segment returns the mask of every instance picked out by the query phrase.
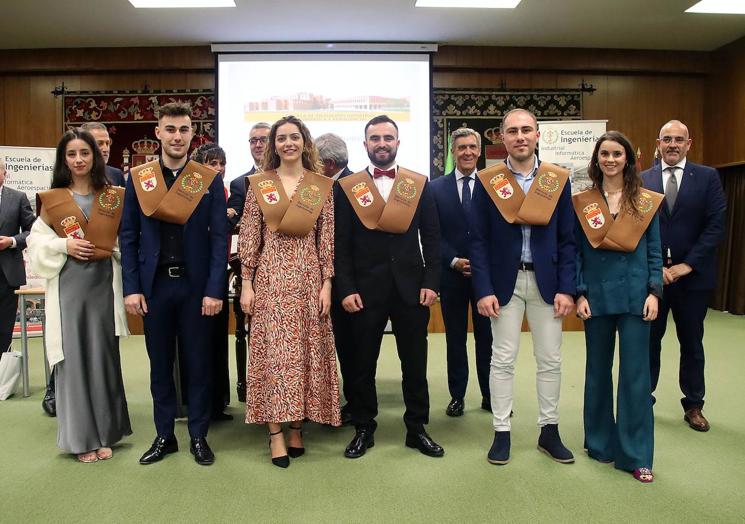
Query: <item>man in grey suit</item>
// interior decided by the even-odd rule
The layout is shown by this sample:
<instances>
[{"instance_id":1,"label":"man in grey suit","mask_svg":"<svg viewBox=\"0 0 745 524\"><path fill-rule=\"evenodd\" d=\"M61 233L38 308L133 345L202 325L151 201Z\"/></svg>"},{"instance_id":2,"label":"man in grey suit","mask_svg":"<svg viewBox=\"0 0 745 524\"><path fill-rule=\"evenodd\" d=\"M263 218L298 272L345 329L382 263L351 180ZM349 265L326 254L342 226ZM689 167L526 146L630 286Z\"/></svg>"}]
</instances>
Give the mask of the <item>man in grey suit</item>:
<instances>
[{"instance_id":1,"label":"man in grey suit","mask_svg":"<svg viewBox=\"0 0 745 524\"><path fill-rule=\"evenodd\" d=\"M22 251L26 246L26 238L35 219L28 198L24 193L4 186L6 174L6 167L4 162L0 157L0 353L8 350L11 342L18 304L18 296L13 292L26 283L26 278L23 260Z\"/></svg>"}]
</instances>

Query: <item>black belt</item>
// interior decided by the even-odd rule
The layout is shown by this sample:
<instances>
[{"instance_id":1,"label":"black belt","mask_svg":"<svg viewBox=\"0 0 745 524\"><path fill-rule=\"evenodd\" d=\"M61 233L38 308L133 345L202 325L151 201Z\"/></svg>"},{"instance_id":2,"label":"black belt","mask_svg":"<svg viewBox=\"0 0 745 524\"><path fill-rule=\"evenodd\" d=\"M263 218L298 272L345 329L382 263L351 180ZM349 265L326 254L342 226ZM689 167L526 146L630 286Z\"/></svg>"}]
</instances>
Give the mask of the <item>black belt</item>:
<instances>
[{"instance_id":1,"label":"black belt","mask_svg":"<svg viewBox=\"0 0 745 524\"><path fill-rule=\"evenodd\" d=\"M166 265L162 266L158 266L158 272L166 274L169 278L179 278L186 275L186 268L183 266L169 266Z\"/></svg>"},{"instance_id":2,"label":"black belt","mask_svg":"<svg viewBox=\"0 0 745 524\"><path fill-rule=\"evenodd\" d=\"M518 266L518 270L527 271L534 271L534 265L533 263L523 262L521 261Z\"/></svg>"}]
</instances>

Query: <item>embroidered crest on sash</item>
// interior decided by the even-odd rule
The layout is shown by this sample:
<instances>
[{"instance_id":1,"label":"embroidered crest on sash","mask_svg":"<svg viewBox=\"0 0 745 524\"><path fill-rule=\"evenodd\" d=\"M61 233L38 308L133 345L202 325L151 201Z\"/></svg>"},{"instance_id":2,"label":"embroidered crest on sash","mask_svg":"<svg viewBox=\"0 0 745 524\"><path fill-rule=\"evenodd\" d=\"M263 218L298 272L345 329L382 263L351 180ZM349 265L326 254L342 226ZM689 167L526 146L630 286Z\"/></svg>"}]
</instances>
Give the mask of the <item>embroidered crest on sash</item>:
<instances>
[{"instance_id":1,"label":"embroidered crest on sash","mask_svg":"<svg viewBox=\"0 0 745 524\"><path fill-rule=\"evenodd\" d=\"M502 173L498 173L488 182L493 189L498 197L504 200L508 199L513 196L514 190L510 182L506 179Z\"/></svg>"},{"instance_id":2,"label":"embroidered crest on sash","mask_svg":"<svg viewBox=\"0 0 745 524\"><path fill-rule=\"evenodd\" d=\"M397 194L407 200L412 200L416 197L417 191L414 180L409 177L407 177L397 183L396 190Z\"/></svg>"},{"instance_id":3,"label":"embroidered crest on sash","mask_svg":"<svg viewBox=\"0 0 745 524\"><path fill-rule=\"evenodd\" d=\"M547 171L539 176L537 181L540 188L545 191L549 193L553 193L557 191L561 185L557 174L551 171Z\"/></svg>"},{"instance_id":4,"label":"embroidered crest on sash","mask_svg":"<svg viewBox=\"0 0 745 524\"><path fill-rule=\"evenodd\" d=\"M204 186L203 176L199 173L194 172L192 173L186 174L182 177L181 182L181 186L184 191L194 194L201 192Z\"/></svg>"},{"instance_id":5,"label":"embroidered crest on sash","mask_svg":"<svg viewBox=\"0 0 745 524\"><path fill-rule=\"evenodd\" d=\"M654 208L654 203L650 194L646 192L642 191L639 196L637 202L639 210L644 215Z\"/></svg>"},{"instance_id":6,"label":"embroidered crest on sash","mask_svg":"<svg viewBox=\"0 0 745 524\"><path fill-rule=\"evenodd\" d=\"M114 211L120 207L121 203L121 198L116 190L110 188L100 193L98 198L98 202L101 208L105 209L109 211Z\"/></svg>"},{"instance_id":7,"label":"embroidered crest on sash","mask_svg":"<svg viewBox=\"0 0 745 524\"><path fill-rule=\"evenodd\" d=\"M156 174L153 168L149 167L148 168L142 169L139 174L139 181L141 186L144 191L149 192L154 190L157 186L157 179Z\"/></svg>"},{"instance_id":8,"label":"embroidered crest on sash","mask_svg":"<svg viewBox=\"0 0 745 524\"><path fill-rule=\"evenodd\" d=\"M594 229L598 229L602 228L605 223L605 218L603 213L598 204L594 202L583 208L584 215L590 227Z\"/></svg>"},{"instance_id":9,"label":"embroidered crest on sash","mask_svg":"<svg viewBox=\"0 0 745 524\"><path fill-rule=\"evenodd\" d=\"M61 221L61 224L65 233L68 238L75 239L83 239L85 235L82 228L80 224L75 216L68 216Z\"/></svg>"},{"instance_id":10,"label":"embroidered crest on sash","mask_svg":"<svg viewBox=\"0 0 745 524\"><path fill-rule=\"evenodd\" d=\"M259 183L260 192L264 200L268 204L273 205L278 203L281 198L273 180L264 180Z\"/></svg>"},{"instance_id":11,"label":"embroidered crest on sash","mask_svg":"<svg viewBox=\"0 0 745 524\"><path fill-rule=\"evenodd\" d=\"M373 203L374 199L373 195L368 186L366 182L362 182L357 184L352 187L352 192L355 198L359 204L363 207L368 207Z\"/></svg>"},{"instance_id":12,"label":"embroidered crest on sash","mask_svg":"<svg viewBox=\"0 0 745 524\"><path fill-rule=\"evenodd\" d=\"M320 188L313 184L312 184L307 187L303 188L300 192L300 197L301 201L310 206L315 206L319 204L321 200L321 195Z\"/></svg>"}]
</instances>

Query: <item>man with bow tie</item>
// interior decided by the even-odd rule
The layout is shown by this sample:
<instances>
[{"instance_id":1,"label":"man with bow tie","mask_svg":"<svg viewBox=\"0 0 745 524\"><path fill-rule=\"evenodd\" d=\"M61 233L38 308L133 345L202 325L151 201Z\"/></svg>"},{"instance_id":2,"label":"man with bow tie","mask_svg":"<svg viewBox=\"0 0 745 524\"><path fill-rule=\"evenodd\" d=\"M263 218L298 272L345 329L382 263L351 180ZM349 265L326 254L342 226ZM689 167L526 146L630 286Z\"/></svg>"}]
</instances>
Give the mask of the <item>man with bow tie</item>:
<instances>
[{"instance_id":1,"label":"man with bow tie","mask_svg":"<svg viewBox=\"0 0 745 524\"><path fill-rule=\"evenodd\" d=\"M464 399L468 382L467 331L469 303L471 310L475 342L476 370L482 399L481 408L491 412L489 381L492 337L489 318L479 315L472 285L469 249L469 218L472 192L475 186L477 163L481 153L481 140L478 132L468 128L458 128L451 135L451 151L455 159L455 171L433 181L431 187L438 209L442 240L441 245L441 260L442 270L440 303L446 331L448 384L451 400L446 409L446 414L451 417L461 416L464 412Z\"/></svg>"},{"instance_id":2,"label":"man with bow tie","mask_svg":"<svg viewBox=\"0 0 745 524\"><path fill-rule=\"evenodd\" d=\"M429 308L436 299L440 276L440 234L436 206L426 178L397 165L396 158L399 141L397 124L387 116L379 115L365 125L365 146L371 163L367 170L348 176L336 198L336 236L335 283L344 308L350 315L355 341L355 349L351 370L350 408L356 433L344 452L347 458L359 458L373 445L378 409L375 381L377 362L385 326L390 318L401 365L403 397L406 408L403 418L407 429L405 444L428 456L441 457L445 451L424 431L429 415L429 397L426 373ZM367 212L375 206L379 206L372 220ZM394 220L384 221L385 216L396 216Z\"/></svg>"}]
</instances>

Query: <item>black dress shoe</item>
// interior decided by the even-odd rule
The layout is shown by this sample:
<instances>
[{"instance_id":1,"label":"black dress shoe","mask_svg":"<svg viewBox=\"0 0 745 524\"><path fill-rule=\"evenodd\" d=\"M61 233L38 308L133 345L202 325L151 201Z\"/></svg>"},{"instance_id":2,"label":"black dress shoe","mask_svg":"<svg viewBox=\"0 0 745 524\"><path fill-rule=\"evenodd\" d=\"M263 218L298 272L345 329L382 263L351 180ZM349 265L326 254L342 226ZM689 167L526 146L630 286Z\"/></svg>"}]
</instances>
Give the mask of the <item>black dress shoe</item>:
<instances>
[{"instance_id":1,"label":"black dress shoe","mask_svg":"<svg viewBox=\"0 0 745 524\"><path fill-rule=\"evenodd\" d=\"M216 412L211 415L211 421L219 422L224 421L230 421L234 419L233 415L227 413L221 412Z\"/></svg>"},{"instance_id":2,"label":"black dress shoe","mask_svg":"<svg viewBox=\"0 0 745 524\"><path fill-rule=\"evenodd\" d=\"M446 415L452 417L458 417L463 415L464 411L464 403L463 399L452 398L446 409Z\"/></svg>"},{"instance_id":3,"label":"black dress shoe","mask_svg":"<svg viewBox=\"0 0 745 524\"><path fill-rule=\"evenodd\" d=\"M290 463L289 456L287 454L277 457L271 457L272 464L276 466L284 469L289 467ZM279 431L272 433L271 431L269 434L269 440L270 454L271 452L271 440L273 436L279 435L283 435L281 428Z\"/></svg>"},{"instance_id":4,"label":"black dress shoe","mask_svg":"<svg viewBox=\"0 0 745 524\"><path fill-rule=\"evenodd\" d=\"M54 390L48 387L46 390L45 395L42 401L42 407L45 413L51 417L56 417L56 401L55 394Z\"/></svg>"},{"instance_id":5,"label":"black dress shoe","mask_svg":"<svg viewBox=\"0 0 745 524\"><path fill-rule=\"evenodd\" d=\"M168 454L173 453L178 451L178 443L174 435L168 437L158 436L156 437L151 446L139 460L139 463L143 465L148 465L160 461Z\"/></svg>"},{"instance_id":6,"label":"black dress shoe","mask_svg":"<svg viewBox=\"0 0 745 524\"><path fill-rule=\"evenodd\" d=\"M303 455L305 451L305 447L298 447L288 446L287 449L289 457L293 458L297 458ZM289 424L288 429L291 430L298 431L301 438L302 438L302 427L295 427Z\"/></svg>"},{"instance_id":7,"label":"black dress shoe","mask_svg":"<svg viewBox=\"0 0 745 524\"><path fill-rule=\"evenodd\" d=\"M191 438L190 451L193 456L194 454L195 462L200 465L210 465L214 463L215 457L207 442L205 437L199 437L195 438Z\"/></svg>"},{"instance_id":8,"label":"black dress shoe","mask_svg":"<svg viewBox=\"0 0 745 524\"><path fill-rule=\"evenodd\" d=\"M486 397L482 397L481 408L483 410L490 412L492 412L490 399Z\"/></svg>"},{"instance_id":9,"label":"black dress shoe","mask_svg":"<svg viewBox=\"0 0 745 524\"><path fill-rule=\"evenodd\" d=\"M353 439L346 448L344 454L348 458L357 458L361 457L366 453L367 449L374 446L374 433L369 429L357 429Z\"/></svg>"},{"instance_id":10,"label":"black dress shoe","mask_svg":"<svg viewBox=\"0 0 745 524\"><path fill-rule=\"evenodd\" d=\"M431 457L442 457L444 454L444 449L434 441L432 439L426 432L423 431L419 433L407 433L406 439L405 443L407 447L418 449L422 453Z\"/></svg>"}]
</instances>

